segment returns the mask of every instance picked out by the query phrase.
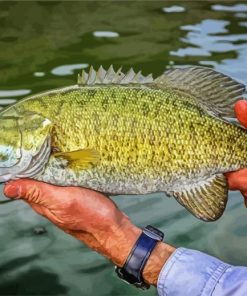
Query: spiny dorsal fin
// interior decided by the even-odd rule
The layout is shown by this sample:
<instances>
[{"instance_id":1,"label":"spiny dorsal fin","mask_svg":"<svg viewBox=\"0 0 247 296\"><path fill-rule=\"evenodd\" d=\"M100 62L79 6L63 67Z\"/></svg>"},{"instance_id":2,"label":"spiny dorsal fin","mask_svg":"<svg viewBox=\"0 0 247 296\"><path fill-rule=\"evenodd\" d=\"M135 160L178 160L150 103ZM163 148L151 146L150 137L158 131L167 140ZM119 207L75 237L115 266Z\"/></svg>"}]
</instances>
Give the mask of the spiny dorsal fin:
<instances>
[{"instance_id":1,"label":"spiny dorsal fin","mask_svg":"<svg viewBox=\"0 0 247 296\"><path fill-rule=\"evenodd\" d=\"M228 189L226 179L223 174L219 174L213 176L206 180L201 182L186 186L186 188L181 188L181 191L172 192L172 194L177 200L181 204L191 212L195 216L200 219L204 221L214 221L218 219L223 213L227 202L228 193Z\"/></svg>"},{"instance_id":2,"label":"spiny dorsal fin","mask_svg":"<svg viewBox=\"0 0 247 296\"><path fill-rule=\"evenodd\" d=\"M199 66L188 66L190 67L172 69L168 70L162 75L154 80L153 85L156 87L163 89L169 87L182 91L194 97L197 102L208 109L212 111L216 114L223 117L228 117L235 118L234 109L234 104L246 91L245 85L234 80L230 77L221 73L217 72L213 69Z\"/></svg>"},{"instance_id":3,"label":"spiny dorsal fin","mask_svg":"<svg viewBox=\"0 0 247 296\"><path fill-rule=\"evenodd\" d=\"M107 71L101 66L98 70L99 71L95 71L91 65L90 69L88 74L83 70L81 74L78 75L78 85L81 86L89 85L104 84L144 84L153 82L152 73L147 76L142 75L140 70L140 72L136 73L132 68L125 74L123 73L121 68L119 68L115 73L115 71L112 65L111 65Z\"/></svg>"}]
</instances>

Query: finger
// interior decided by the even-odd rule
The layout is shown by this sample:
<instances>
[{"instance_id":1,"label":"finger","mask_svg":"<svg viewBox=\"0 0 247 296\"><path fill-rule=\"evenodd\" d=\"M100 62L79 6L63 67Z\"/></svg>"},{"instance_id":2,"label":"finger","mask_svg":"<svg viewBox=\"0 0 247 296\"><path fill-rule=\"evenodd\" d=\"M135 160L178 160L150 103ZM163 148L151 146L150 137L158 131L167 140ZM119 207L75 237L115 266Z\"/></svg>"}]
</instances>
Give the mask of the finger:
<instances>
[{"instance_id":1,"label":"finger","mask_svg":"<svg viewBox=\"0 0 247 296\"><path fill-rule=\"evenodd\" d=\"M234 190L247 191L247 168L234 172L226 173L225 175L227 178L229 189Z\"/></svg>"},{"instance_id":2,"label":"finger","mask_svg":"<svg viewBox=\"0 0 247 296\"><path fill-rule=\"evenodd\" d=\"M62 205L68 208L71 202L78 200L84 199L85 204L90 203L94 203L94 201L98 201L104 200L104 202L108 201L108 198L101 194L92 190L76 187L69 187L57 186L34 180L28 179L18 179L20 180L11 181L6 184L4 188L4 193L7 197L15 199L23 199L34 204L38 204L50 208L56 208L57 205L61 206Z\"/></svg>"},{"instance_id":3,"label":"finger","mask_svg":"<svg viewBox=\"0 0 247 296\"><path fill-rule=\"evenodd\" d=\"M237 101L234 107L235 113L240 123L246 128L247 128L247 100L241 100Z\"/></svg>"},{"instance_id":4,"label":"finger","mask_svg":"<svg viewBox=\"0 0 247 296\"><path fill-rule=\"evenodd\" d=\"M7 197L15 199L23 199L30 203L44 206L48 206L51 204L56 204L66 198L66 187L60 187L37 181L29 179L21 179L19 180L11 181L5 185L4 189L4 193Z\"/></svg>"}]
</instances>

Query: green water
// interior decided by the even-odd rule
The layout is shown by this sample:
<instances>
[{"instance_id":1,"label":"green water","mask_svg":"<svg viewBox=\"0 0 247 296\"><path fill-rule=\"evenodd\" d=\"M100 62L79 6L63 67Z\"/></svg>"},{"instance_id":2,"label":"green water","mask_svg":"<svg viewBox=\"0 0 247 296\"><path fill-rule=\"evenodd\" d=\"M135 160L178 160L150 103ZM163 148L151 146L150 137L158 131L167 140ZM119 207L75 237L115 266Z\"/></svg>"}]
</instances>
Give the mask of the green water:
<instances>
[{"instance_id":1,"label":"green water","mask_svg":"<svg viewBox=\"0 0 247 296\"><path fill-rule=\"evenodd\" d=\"M14 2L0 2L0 105L5 105L21 98L25 94L67 85L74 84L79 67L86 67L91 64L97 67L101 64L106 67L113 63L116 67L123 65L125 70L132 66L137 70L142 69L145 74L152 72L155 77L171 66L191 64L207 65L239 79L247 83L247 3L239 2L170 2L166 1L116 2ZM141 295L143 292L127 285L116 278L111 263L54 227L47 221L30 210L26 204L20 201L0 206L0 295ZM165 240L172 244L201 250L234 264L247 265L247 213L239 193L231 193L226 211L221 219L214 223L204 223L193 217L174 200L166 198L159 193L151 196L118 197L114 199L122 210L126 212L136 224L143 226L151 224L165 231ZM38 226L46 227L47 232L40 235L34 234L33 229ZM155 295L156 291L153 287L144 295ZM171 9L167 9L174 5L179 6Z\"/></svg>"}]
</instances>

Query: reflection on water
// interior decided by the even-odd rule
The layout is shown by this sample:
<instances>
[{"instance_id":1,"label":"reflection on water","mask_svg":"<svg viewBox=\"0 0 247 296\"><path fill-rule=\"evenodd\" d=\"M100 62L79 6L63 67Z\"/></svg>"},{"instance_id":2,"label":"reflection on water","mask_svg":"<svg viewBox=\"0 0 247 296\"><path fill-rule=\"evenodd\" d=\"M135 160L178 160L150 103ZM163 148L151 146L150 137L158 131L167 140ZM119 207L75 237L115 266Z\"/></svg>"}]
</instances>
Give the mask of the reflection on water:
<instances>
[{"instance_id":1,"label":"reflection on water","mask_svg":"<svg viewBox=\"0 0 247 296\"><path fill-rule=\"evenodd\" d=\"M37 77L41 77L45 76L45 73L43 72L34 72L34 76Z\"/></svg>"},{"instance_id":2,"label":"reflection on water","mask_svg":"<svg viewBox=\"0 0 247 296\"><path fill-rule=\"evenodd\" d=\"M132 66L136 70L143 70L144 74L152 73L157 76L164 72L167 68L191 64L207 65L247 83L247 4L239 2L230 3L206 2L170 2L165 6L164 1L146 2L57 2L0 2L0 105L9 104L28 94L67 85L75 84L77 73L91 64L96 68L102 64L107 69L111 63L117 68L122 65L125 70ZM0 294L23 295L47 294L56 295L136 295L144 293L119 281L115 276L112 265L105 259L54 227L47 221L33 213L23 202L13 202L0 207L0 268L1 275ZM172 199L165 198L163 194L156 194L147 196L115 197L116 202L131 218L138 225L152 224L162 229L168 242L205 251L231 263L247 265L247 251L245 247L247 243L247 215L239 193L230 193L230 199L226 211L221 219L214 223L205 223L197 220ZM42 235L36 235L34 229L46 229ZM154 288L145 295L156 295Z\"/></svg>"},{"instance_id":3,"label":"reflection on water","mask_svg":"<svg viewBox=\"0 0 247 296\"><path fill-rule=\"evenodd\" d=\"M187 35L181 40L187 44L191 45L185 48L181 48L176 51L171 51L171 55L177 55L181 57L188 56L210 56L214 53L221 53L234 51L244 49L246 48L246 44L243 42L247 40L247 34L238 34L230 35L227 27L231 23L227 21L217 20L204 20L200 23L195 25L183 26L180 28L183 30L188 31Z\"/></svg>"},{"instance_id":4,"label":"reflection on water","mask_svg":"<svg viewBox=\"0 0 247 296\"><path fill-rule=\"evenodd\" d=\"M15 99L1 99L0 102L1 105L7 105L17 102L17 100Z\"/></svg>"},{"instance_id":5,"label":"reflection on water","mask_svg":"<svg viewBox=\"0 0 247 296\"><path fill-rule=\"evenodd\" d=\"M167 13L168 13L184 12L185 10L185 8L183 6L173 5L175 6L166 7L162 8L163 11Z\"/></svg>"},{"instance_id":6,"label":"reflection on water","mask_svg":"<svg viewBox=\"0 0 247 296\"><path fill-rule=\"evenodd\" d=\"M107 31L96 31L92 33L94 34L93 35L96 37L106 37L110 38L119 37L119 34L117 32Z\"/></svg>"},{"instance_id":7,"label":"reflection on water","mask_svg":"<svg viewBox=\"0 0 247 296\"><path fill-rule=\"evenodd\" d=\"M74 64L70 65L64 65L56 67L50 72L54 75L62 76L75 74L75 70L79 70L87 68L90 65L86 64Z\"/></svg>"},{"instance_id":8,"label":"reflection on water","mask_svg":"<svg viewBox=\"0 0 247 296\"><path fill-rule=\"evenodd\" d=\"M247 13L247 6L246 4L242 4L228 5L214 4L216 5L212 5L212 9L216 11L220 11L233 12L244 12L246 11Z\"/></svg>"},{"instance_id":9,"label":"reflection on water","mask_svg":"<svg viewBox=\"0 0 247 296\"><path fill-rule=\"evenodd\" d=\"M30 93L31 91L27 89L20 89L18 90L0 90L0 98L3 97L15 97L24 96Z\"/></svg>"}]
</instances>

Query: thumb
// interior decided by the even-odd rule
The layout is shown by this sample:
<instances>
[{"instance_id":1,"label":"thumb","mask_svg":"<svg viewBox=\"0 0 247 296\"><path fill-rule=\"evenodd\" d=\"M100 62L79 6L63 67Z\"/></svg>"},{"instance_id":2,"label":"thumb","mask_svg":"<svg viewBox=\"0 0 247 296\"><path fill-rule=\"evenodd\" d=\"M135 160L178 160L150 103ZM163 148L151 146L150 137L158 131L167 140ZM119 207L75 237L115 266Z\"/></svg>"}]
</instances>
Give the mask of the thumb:
<instances>
[{"instance_id":1,"label":"thumb","mask_svg":"<svg viewBox=\"0 0 247 296\"><path fill-rule=\"evenodd\" d=\"M57 197L55 197L59 195L60 188L46 183L33 180L29 179L18 179L20 180L11 181L6 184L4 188L4 194L8 197L14 199L22 199L27 201L27 202L44 206L48 206L52 203L57 202Z\"/></svg>"}]
</instances>

